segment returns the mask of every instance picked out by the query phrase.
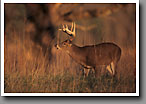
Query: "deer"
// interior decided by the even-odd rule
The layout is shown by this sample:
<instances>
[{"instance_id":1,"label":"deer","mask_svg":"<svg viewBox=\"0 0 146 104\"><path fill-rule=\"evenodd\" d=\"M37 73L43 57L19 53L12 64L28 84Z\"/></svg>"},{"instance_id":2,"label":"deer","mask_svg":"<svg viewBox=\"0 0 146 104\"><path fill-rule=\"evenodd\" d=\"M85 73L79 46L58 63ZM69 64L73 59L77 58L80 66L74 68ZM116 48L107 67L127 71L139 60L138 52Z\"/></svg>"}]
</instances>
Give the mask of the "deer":
<instances>
[{"instance_id":1,"label":"deer","mask_svg":"<svg viewBox=\"0 0 146 104\"><path fill-rule=\"evenodd\" d=\"M115 43L109 42L105 42L94 45L89 45L83 46L81 47L76 45L72 42L76 35L75 30L75 22L72 22L72 25L70 31L67 25L63 25L61 29L58 30L61 31L65 33L71 37L71 38L68 39L60 43L58 43L54 46L58 49L64 51L74 60L84 68L84 77L88 76L90 70L93 69L95 74L98 72L97 69L98 66L105 66L105 69L109 71L106 72L110 72L108 73L112 76L116 75L115 74L115 70L117 66L118 61L120 60L121 54L121 48L117 45Z\"/></svg>"}]
</instances>

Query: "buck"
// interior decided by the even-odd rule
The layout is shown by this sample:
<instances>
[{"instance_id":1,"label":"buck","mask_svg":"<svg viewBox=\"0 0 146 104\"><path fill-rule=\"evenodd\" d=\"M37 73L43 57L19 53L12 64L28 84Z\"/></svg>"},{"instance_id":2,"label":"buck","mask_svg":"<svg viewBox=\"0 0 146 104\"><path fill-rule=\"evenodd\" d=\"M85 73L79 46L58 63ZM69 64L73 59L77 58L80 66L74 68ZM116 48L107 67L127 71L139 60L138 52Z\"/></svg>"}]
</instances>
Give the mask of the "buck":
<instances>
[{"instance_id":1,"label":"buck","mask_svg":"<svg viewBox=\"0 0 146 104\"><path fill-rule=\"evenodd\" d=\"M102 65L105 66L105 70L106 68L113 77L115 74L115 70L118 62L121 56L121 51L120 47L113 43L102 43L95 45L89 45L81 47L78 46L72 43L72 41L75 37L76 36L75 31L75 23L72 23L72 26L70 31L67 25L65 27L64 24L62 29L58 29L64 32L70 36L71 38L64 41L58 44L56 44L57 49L63 50L64 51L78 63L84 67L84 76L88 76L90 69L94 69L95 75L97 71L97 67Z\"/></svg>"}]
</instances>

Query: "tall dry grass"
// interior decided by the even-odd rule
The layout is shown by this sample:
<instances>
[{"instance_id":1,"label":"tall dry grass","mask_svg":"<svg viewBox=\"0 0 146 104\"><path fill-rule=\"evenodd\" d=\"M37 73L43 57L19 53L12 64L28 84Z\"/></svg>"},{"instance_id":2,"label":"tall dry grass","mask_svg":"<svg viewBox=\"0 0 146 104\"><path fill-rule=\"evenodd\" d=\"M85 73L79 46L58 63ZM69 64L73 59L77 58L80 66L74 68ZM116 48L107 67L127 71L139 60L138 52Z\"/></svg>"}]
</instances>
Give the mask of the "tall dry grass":
<instances>
[{"instance_id":1,"label":"tall dry grass","mask_svg":"<svg viewBox=\"0 0 146 104\"><path fill-rule=\"evenodd\" d=\"M116 12L112 11L109 15L105 16L101 16L93 18L88 19L84 19L84 15L78 13L78 9L74 11L76 15L71 15L70 17L77 24L76 39L73 41L76 45L81 46L101 43L102 42L113 42L120 46L122 50L121 58L116 69L116 76L112 78L106 70L104 74L101 72L98 77L94 77L94 74L91 72L88 77L84 78L82 69L84 68L70 58L65 52L61 51L57 51L55 47L52 48L52 58L51 62L48 58L48 53L44 54L43 50L41 46L35 43L29 38L34 36L36 31L33 25L26 25L27 19L26 15L25 4L5 4L5 28L4 51L4 93L24 93L28 92L35 93L44 93L55 92L59 93L63 92L80 93L88 92L89 93L97 92L102 93L114 92L119 93L132 93L136 92L136 50L135 46L136 42L136 37L135 8L135 4L130 4L121 8ZM43 32L40 37L45 44L49 43L47 39L48 34L43 36ZM60 41L66 40L66 36L62 33L59 33L61 37L60 36ZM94 8L98 7L97 12L105 6L100 7L99 8L100 4L96 4ZM89 5L85 8L85 12L88 7L93 5L87 4ZM66 8L70 8L70 5L66 4ZM41 25L45 22L38 21ZM80 19L74 19L74 17L80 17ZM64 9L59 8L60 11L63 11ZM44 19L42 14L40 18ZM26 33L31 30L30 34Z\"/></svg>"},{"instance_id":2,"label":"tall dry grass","mask_svg":"<svg viewBox=\"0 0 146 104\"><path fill-rule=\"evenodd\" d=\"M111 77L106 71L106 74L102 74L95 78L93 74L91 72L87 78L84 78L82 70L83 68L73 60L65 53L62 51L58 51L54 48L52 49L53 57L51 62L47 62L47 55L44 55L41 48L32 42L29 38L25 37L25 39L24 40L20 39L19 35L17 32L13 32L13 36L10 40L5 34L5 45L4 49L5 53L4 60L4 75L5 79L4 86L5 86L4 91L7 93L15 93L17 92L22 93L29 92L38 93L42 92L43 93L56 92L60 93L61 92L69 92L73 93L82 92L90 92L88 93L97 92L123 92L121 93L128 92L134 92L136 91L135 74L134 75L135 67L135 50L133 49L122 49L122 56L118 65L117 70L117 74L115 78Z\"/></svg>"}]
</instances>

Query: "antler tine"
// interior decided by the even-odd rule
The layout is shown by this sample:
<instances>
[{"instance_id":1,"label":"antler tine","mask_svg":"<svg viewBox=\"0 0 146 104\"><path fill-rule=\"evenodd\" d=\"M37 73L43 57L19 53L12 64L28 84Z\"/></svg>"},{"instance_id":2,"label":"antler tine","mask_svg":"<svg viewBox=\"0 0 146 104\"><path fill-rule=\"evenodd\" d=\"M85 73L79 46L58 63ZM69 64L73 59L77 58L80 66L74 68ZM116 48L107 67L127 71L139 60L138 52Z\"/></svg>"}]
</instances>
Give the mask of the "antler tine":
<instances>
[{"instance_id":1,"label":"antler tine","mask_svg":"<svg viewBox=\"0 0 146 104\"><path fill-rule=\"evenodd\" d=\"M68 29L67 23L66 25L66 29Z\"/></svg>"},{"instance_id":2,"label":"antler tine","mask_svg":"<svg viewBox=\"0 0 146 104\"><path fill-rule=\"evenodd\" d=\"M65 27L62 23L62 29L60 30L65 31Z\"/></svg>"},{"instance_id":3,"label":"antler tine","mask_svg":"<svg viewBox=\"0 0 146 104\"><path fill-rule=\"evenodd\" d=\"M73 31L73 23L72 21L71 31Z\"/></svg>"},{"instance_id":4,"label":"antler tine","mask_svg":"<svg viewBox=\"0 0 146 104\"><path fill-rule=\"evenodd\" d=\"M75 37L75 22L72 22L72 25L71 30L69 30L67 25L63 26L65 25L62 25L62 29L58 29L66 33L70 36Z\"/></svg>"},{"instance_id":5,"label":"antler tine","mask_svg":"<svg viewBox=\"0 0 146 104\"><path fill-rule=\"evenodd\" d=\"M73 35L75 38L75 21L73 24Z\"/></svg>"}]
</instances>

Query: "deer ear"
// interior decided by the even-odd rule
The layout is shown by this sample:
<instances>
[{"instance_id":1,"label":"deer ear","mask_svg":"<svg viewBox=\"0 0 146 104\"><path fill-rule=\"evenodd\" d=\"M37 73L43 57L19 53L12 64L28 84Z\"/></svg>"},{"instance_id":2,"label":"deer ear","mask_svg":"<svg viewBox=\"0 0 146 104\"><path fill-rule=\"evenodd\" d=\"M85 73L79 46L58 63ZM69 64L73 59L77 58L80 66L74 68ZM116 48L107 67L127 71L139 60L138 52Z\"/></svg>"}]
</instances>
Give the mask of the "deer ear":
<instances>
[{"instance_id":1,"label":"deer ear","mask_svg":"<svg viewBox=\"0 0 146 104\"><path fill-rule=\"evenodd\" d=\"M67 43L70 43L70 40L67 40Z\"/></svg>"}]
</instances>

